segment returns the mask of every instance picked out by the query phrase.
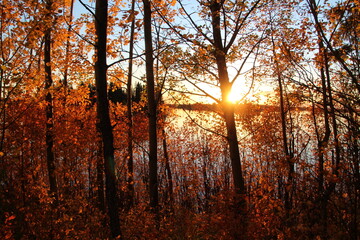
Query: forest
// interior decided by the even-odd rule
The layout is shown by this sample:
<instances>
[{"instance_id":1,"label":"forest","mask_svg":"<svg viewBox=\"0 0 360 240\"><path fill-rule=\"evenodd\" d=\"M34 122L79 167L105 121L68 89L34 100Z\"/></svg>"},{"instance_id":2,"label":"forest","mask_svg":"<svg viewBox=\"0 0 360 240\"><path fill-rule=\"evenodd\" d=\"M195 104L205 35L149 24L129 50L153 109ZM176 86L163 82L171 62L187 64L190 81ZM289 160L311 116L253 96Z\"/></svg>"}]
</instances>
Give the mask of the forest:
<instances>
[{"instance_id":1,"label":"forest","mask_svg":"<svg viewBox=\"0 0 360 240\"><path fill-rule=\"evenodd\" d=\"M327 239L360 240L360 34L360 0L55 0L0 0L0 239L249 239Z\"/></svg>"}]
</instances>

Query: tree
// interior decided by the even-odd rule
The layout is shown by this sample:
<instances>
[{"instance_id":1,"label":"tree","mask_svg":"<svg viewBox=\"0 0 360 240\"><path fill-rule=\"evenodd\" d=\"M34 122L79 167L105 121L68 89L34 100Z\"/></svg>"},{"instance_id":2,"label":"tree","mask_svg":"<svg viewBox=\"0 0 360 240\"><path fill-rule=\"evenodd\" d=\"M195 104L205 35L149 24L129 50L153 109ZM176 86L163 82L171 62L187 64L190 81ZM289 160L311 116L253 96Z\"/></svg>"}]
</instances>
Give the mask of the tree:
<instances>
[{"instance_id":1,"label":"tree","mask_svg":"<svg viewBox=\"0 0 360 240\"><path fill-rule=\"evenodd\" d=\"M44 62L45 74L46 108L46 143L47 165L49 177L50 190L50 194L54 199L56 205L58 200L58 196L57 183L55 172L56 172L55 165L55 159L53 150L54 140L54 133L53 126L54 128L53 109L53 97L51 91L52 86L53 82L52 77L52 71L51 66L52 62L51 53L51 45L52 37L51 39L52 29L52 24L53 4L52 0L48 0L46 3L46 11L45 15L46 23L46 27L44 39Z\"/></svg>"},{"instance_id":2,"label":"tree","mask_svg":"<svg viewBox=\"0 0 360 240\"><path fill-rule=\"evenodd\" d=\"M101 134L103 149L104 165L106 184L106 199L110 224L111 233L114 238L121 237L118 203L115 169L114 154L114 142L112 128L110 120L108 95L107 88L107 29L108 7L108 0L96 0L95 19L96 39L95 50L96 54L95 71L96 90L97 102L96 108L97 110L98 128Z\"/></svg>"},{"instance_id":3,"label":"tree","mask_svg":"<svg viewBox=\"0 0 360 240\"><path fill-rule=\"evenodd\" d=\"M132 83L133 57L134 43L135 21L135 0L132 0L130 17L131 17L130 41L129 50L129 65L128 70L127 93L127 106L128 136L127 134L128 140L128 161L127 165L128 171L128 177L127 181L128 187L128 204L130 208L133 204L134 200L134 186L133 155L133 128L132 105Z\"/></svg>"},{"instance_id":4,"label":"tree","mask_svg":"<svg viewBox=\"0 0 360 240\"><path fill-rule=\"evenodd\" d=\"M317 3L311 0L307 0L308 5L315 23L319 36L322 40L323 44L325 44L334 57L335 60L339 63L341 67L346 73L349 77L352 83L360 94L360 85L358 81L358 72L357 67L353 68L353 60L358 60L358 57L352 58L350 62L346 61L347 57L350 52L344 54L344 51L340 51L335 48L336 43L331 42L336 39L332 39L333 35L330 35L329 39L326 34L326 29L323 28L320 20L319 19L319 14L316 12L319 11ZM351 34L352 30L355 32L355 36L357 35L356 22L359 18L358 14L355 13L350 17L346 19L347 23L343 25L346 29L346 25L350 28L348 32ZM347 2L345 6L344 5L345 9L358 9L358 4L354 4ZM341 25L340 23L346 15L344 14L346 10L339 16L337 26ZM350 42L356 40L357 37L353 38L350 37ZM337 27L335 24L335 30ZM354 50L357 52L359 50ZM352 10L348 11L351 12Z\"/></svg>"},{"instance_id":5,"label":"tree","mask_svg":"<svg viewBox=\"0 0 360 240\"><path fill-rule=\"evenodd\" d=\"M279 90L279 100L280 108L281 126L283 146L285 157L285 159L288 165L287 180L285 188L284 201L285 201L286 217L288 220L290 217L290 213L292 206L291 195L290 191L294 191L293 179L295 170L294 169L294 154L289 146L289 142L287 132L287 125L285 104L283 84L283 77L281 73L282 71L279 61L279 57L276 52L276 47L273 36L271 36L271 39L273 51L275 74L277 78Z\"/></svg>"},{"instance_id":6,"label":"tree","mask_svg":"<svg viewBox=\"0 0 360 240\"><path fill-rule=\"evenodd\" d=\"M235 193L241 195L238 208L244 208L245 185L242 170L234 113L234 105L228 101L228 97L232 88L233 83L240 74L242 67L237 70L236 77L230 81L228 66L229 61L233 62L239 59L239 49L241 44L239 40L239 32L246 32L246 27L250 17L260 5L260 1L255 1L247 3L243 2L221 1L198 1L200 12L198 17L203 20L204 24L200 24L194 18L192 13L188 12L182 0L178 2L187 22L190 24L191 33L184 33L180 30L187 28L173 24L163 16L166 22L181 39L191 45L191 48L197 55L192 54L190 61L194 61L195 55L198 61L193 66L194 62L187 67L192 67L192 72L184 73L183 76L188 74L187 79L191 79L196 74L207 73L209 79L215 78L217 83L213 84L220 87L221 96L221 100L217 99L200 87L193 83L191 83L196 89L206 96L210 97L220 103L224 120L226 124L226 138L228 142L230 155ZM248 58L261 40L261 38L256 38L249 42L253 43L243 61L246 62ZM216 65L215 71L212 65Z\"/></svg>"},{"instance_id":7,"label":"tree","mask_svg":"<svg viewBox=\"0 0 360 240\"><path fill-rule=\"evenodd\" d=\"M222 99L222 106L226 125L227 135L229 145L230 157L232 165L232 171L235 190L238 194L243 195L245 194L245 186L244 179L242 175L241 163L235 122L234 113L234 106L227 101L229 95L232 87L229 77L227 66L226 56L227 50L231 47L232 41L225 47L222 42L223 40L221 34L221 10L225 1L217 2L219 1L210 1L208 7L210 8L214 50L213 53L216 61L218 74L218 80L220 84L221 93ZM241 29L236 29L233 38L237 37L235 33Z\"/></svg>"},{"instance_id":8,"label":"tree","mask_svg":"<svg viewBox=\"0 0 360 240\"><path fill-rule=\"evenodd\" d=\"M330 55L332 55L334 60L339 63L341 67L349 77L350 81L354 87L359 91L358 74L354 66L353 62L359 59L356 55L351 57L350 61L346 61L347 54L352 55L352 51L347 51L350 53L341 53L337 50L332 42L332 39L335 34L329 38L326 35L326 29L319 16L321 13L319 3L312 0L308 0L307 3L314 21L314 26L316 30L318 41L319 50L317 63L319 67L320 72L322 95L325 133L322 139L319 139L318 129L316 127L316 132L318 140L319 172L319 188L320 216L319 215L322 229L322 234L325 238L328 237L328 202L332 193L335 190L336 182L330 180L329 186L324 187L324 157L326 153L325 150L328 146L332 132L335 149L335 160L332 165L332 172L334 176L339 177L339 171L341 158L340 153L340 148L338 136L338 126L336 117L330 71ZM340 21L346 15L342 15L339 20L339 25L341 25ZM355 39L350 38L350 42ZM352 28L351 23L348 27ZM330 122L330 118L333 120Z\"/></svg>"},{"instance_id":9,"label":"tree","mask_svg":"<svg viewBox=\"0 0 360 240\"><path fill-rule=\"evenodd\" d=\"M157 161L157 107L155 93L154 64L153 50L152 41L152 28L151 23L152 19L151 15L152 13L151 2L148 0L143 0L144 12L144 36L145 46L146 68L146 73L148 110L149 128L148 126L149 136L149 179L150 201L150 206L153 210L157 211L158 205L158 184Z\"/></svg>"}]
</instances>

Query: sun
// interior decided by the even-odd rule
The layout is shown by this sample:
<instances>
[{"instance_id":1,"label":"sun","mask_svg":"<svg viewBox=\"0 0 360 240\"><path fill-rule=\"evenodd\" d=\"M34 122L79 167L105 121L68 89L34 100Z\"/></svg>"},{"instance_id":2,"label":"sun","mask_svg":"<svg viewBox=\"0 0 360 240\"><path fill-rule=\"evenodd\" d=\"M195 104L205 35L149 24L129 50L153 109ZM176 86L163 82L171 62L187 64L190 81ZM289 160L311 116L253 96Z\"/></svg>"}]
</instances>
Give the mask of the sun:
<instances>
[{"instance_id":1,"label":"sun","mask_svg":"<svg viewBox=\"0 0 360 240\"><path fill-rule=\"evenodd\" d=\"M236 91L236 88L232 87L231 91L230 92L227 97L227 102L235 104L236 103L241 100L242 97L240 93L238 92L240 91Z\"/></svg>"}]
</instances>

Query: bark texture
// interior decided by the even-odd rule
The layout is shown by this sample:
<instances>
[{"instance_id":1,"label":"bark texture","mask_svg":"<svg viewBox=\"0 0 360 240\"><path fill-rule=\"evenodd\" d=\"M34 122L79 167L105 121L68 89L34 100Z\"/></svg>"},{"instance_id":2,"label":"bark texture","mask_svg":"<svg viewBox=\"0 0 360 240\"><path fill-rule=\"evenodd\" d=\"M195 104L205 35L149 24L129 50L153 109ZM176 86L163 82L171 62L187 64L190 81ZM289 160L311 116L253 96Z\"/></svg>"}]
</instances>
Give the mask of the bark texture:
<instances>
[{"instance_id":1,"label":"bark texture","mask_svg":"<svg viewBox=\"0 0 360 240\"><path fill-rule=\"evenodd\" d=\"M237 193L241 195L245 195L245 190L244 179L242 175L241 162L239 148L238 144L236 127L234 113L234 106L227 101L232 85L229 79L228 71L226 61L226 51L223 45L222 40L220 27L220 21L221 3L217 1L212 1L210 7L212 18L213 37L214 43L215 48L214 53L215 58L218 69L218 76L221 90L223 110L227 133L227 138L229 146L230 155L232 170L234 186Z\"/></svg>"},{"instance_id":2,"label":"bark texture","mask_svg":"<svg viewBox=\"0 0 360 240\"><path fill-rule=\"evenodd\" d=\"M46 150L47 166L49 178L50 192L51 197L53 197L56 203L58 200L58 190L56 177L55 170L55 159L53 149L54 141L54 137L53 126L54 128L53 119L53 97L51 92L51 88L53 84L51 62L51 38L52 30L51 21L52 1L47 1L46 8L47 12L46 17L47 23L47 27L44 38L44 57L45 79L45 88L46 94L45 98L46 104Z\"/></svg>"},{"instance_id":3,"label":"bark texture","mask_svg":"<svg viewBox=\"0 0 360 240\"><path fill-rule=\"evenodd\" d=\"M129 53L129 67L128 71L127 94L127 107L128 133L127 131L128 137L128 159L127 163L128 173L127 184L128 190L127 205L129 208L133 205L134 199L134 195L133 162L133 124L132 101L132 79L133 59L132 61L133 55L134 41L135 19L134 12L135 4L135 0L132 0L131 14L133 18L131 23Z\"/></svg>"},{"instance_id":4,"label":"bark texture","mask_svg":"<svg viewBox=\"0 0 360 240\"><path fill-rule=\"evenodd\" d=\"M110 226L112 237L116 238L121 236L117 194L114 155L114 144L113 135L109 112L109 104L107 92L107 64L106 60L107 34L108 0L97 0L96 3L95 17L96 41L96 48L95 77L96 85L97 107L98 129L100 130L102 139L103 147L104 165L105 175L106 197L107 208L110 221Z\"/></svg>"},{"instance_id":5,"label":"bark texture","mask_svg":"<svg viewBox=\"0 0 360 240\"><path fill-rule=\"evenodd\" d=\"M148 127L149 135L149 179L150 201L150 206L154 211L158 206L158 184L157 161L157 120L155 92L155 85L153 65L154 65L151 26L151 4L149 0L143 0L144 8L144 23L145 45L146 69L147 87L148 107L149 129Z\"/></svg>"}]
</instances>

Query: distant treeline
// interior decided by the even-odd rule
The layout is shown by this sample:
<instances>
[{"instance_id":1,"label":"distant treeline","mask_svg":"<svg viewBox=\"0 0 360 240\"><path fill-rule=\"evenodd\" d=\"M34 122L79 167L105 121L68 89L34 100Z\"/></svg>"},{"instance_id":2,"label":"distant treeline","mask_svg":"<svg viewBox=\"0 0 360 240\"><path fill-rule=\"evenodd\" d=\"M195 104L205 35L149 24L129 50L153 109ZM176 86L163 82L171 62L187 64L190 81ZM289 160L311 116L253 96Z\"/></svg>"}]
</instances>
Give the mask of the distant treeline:
<instances>
[{"instance_id":1,"label":"distant treeline","mask_svg":"<svg viewBox=\"0 0 360 240\"><path fill-rule=\"evenodd\" d=\"M236 104L235 108L235 112L239 113L256 112L261 112L265 110L268 110L273 109L273 111L279 111L280 107L279 106L267 105L252 103L249 102L247 103ZM214 103L212 104L200 103L196 103L194 104L168 104L170 107L179 109L190 110L203 111L207 111L218 112L220 108L219 104ZM307 110L306 106L301 108L298 108L298 110Z\"/></svg>"},{"instance_id":2,"label":"distant treeline","mask_svg":"<svg viewBox=\"0 0 360 240\"><path fill-rule=\"evenodd\" d=\"M127 102L127 96L126 89L124 88L118 87L114 85L116 84L110 83L109 86L108 92L108 96L109 100L113 103L117 103L126 104ZM132 101L138 103L139 103L144 93L144 85L138 82L132 90ZM90 100L94 103L96 102L96 89L94 85L89 85L90 92L89 96Z\"/></svg>"}]
</instances>

